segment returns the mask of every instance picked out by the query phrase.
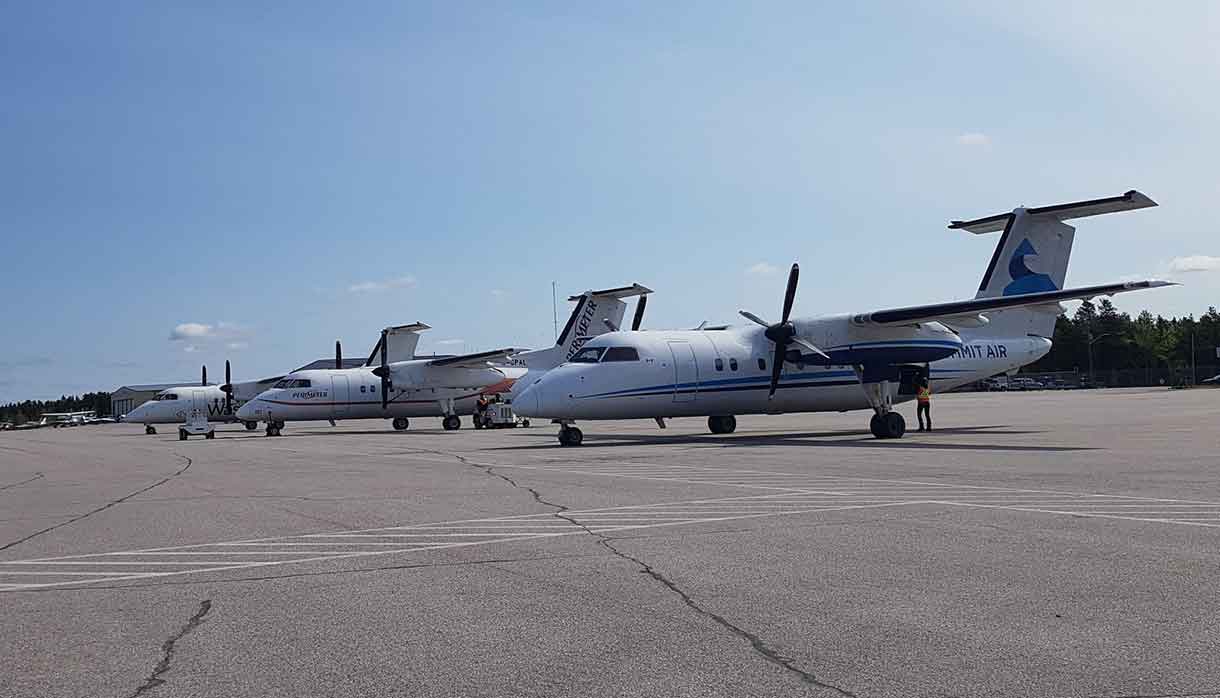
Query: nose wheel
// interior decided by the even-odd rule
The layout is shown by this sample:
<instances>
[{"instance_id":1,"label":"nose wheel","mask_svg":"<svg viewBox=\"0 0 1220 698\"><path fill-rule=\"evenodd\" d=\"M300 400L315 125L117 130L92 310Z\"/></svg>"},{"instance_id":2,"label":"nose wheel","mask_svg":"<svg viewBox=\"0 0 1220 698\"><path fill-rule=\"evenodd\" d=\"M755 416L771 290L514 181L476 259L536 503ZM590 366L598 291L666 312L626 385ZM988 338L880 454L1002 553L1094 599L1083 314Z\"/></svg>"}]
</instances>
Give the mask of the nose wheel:
<instances>
[{"instance_id":1,"label":"nose wheel","mask_svg":"<svg viewBox=\"0 0 1220 698\"><path fill-rule=\"evenodd\" d=\"M244 423L246 431L253 431L257 429L258 423L255 421L248 421Z\"/></svg>"},{"instance_id":2,"label":"nose wheel","mask_svg":"<svg viewBox=\"0 0 1220 698\"><path fill-rule=\"evenodd\" d=\"M281 429L285 426L283 422L276 421L272 422L268 422L266 428L265 435L269 437L276 437L281 436Z\"/></svg>"},{"instance_id":3,"label":"nose wheel","mask_svg":"<svg viewBox=\"0 0 1220 698\"><path fill-rule=\"evenodd\" d=\"M558 435L559 443L563 446L580 446L583 442L583 433L578 427L563 425Z\"/></svg>"},{"instance_id":4,"label":"nose wheel","mask_svg":"<svg viewBox=\"0 0 1220 698\"><path fill-rule=\"evenodd\" d=\"M393 419L392 424L393 428L398 431L402 431L407 430L409 426L409 422L407 418L400 417Z\"/></svg>"},{"instance_id":5,"label":"nose wheel","mask_svg":"<svg viewBox=\"0 0 1220 698\"><path fill-rule=\"evenodd\" d=\"M146 435L154 435L157 433L155 428L151 425L146 425L145 430Z\"/></svg>"},{"instance_id":6,"label":"nose wheel","mask_svg":"<svg viewBox=\"0 0 1220 698\"><path fill-rule=\"evenodd\" d=\"M733 433L736 428L736 421L735 417L731 415L725 416L712 416L708 417L708 427L712 434L726 434Z\"/></svg>"}]
</instances>

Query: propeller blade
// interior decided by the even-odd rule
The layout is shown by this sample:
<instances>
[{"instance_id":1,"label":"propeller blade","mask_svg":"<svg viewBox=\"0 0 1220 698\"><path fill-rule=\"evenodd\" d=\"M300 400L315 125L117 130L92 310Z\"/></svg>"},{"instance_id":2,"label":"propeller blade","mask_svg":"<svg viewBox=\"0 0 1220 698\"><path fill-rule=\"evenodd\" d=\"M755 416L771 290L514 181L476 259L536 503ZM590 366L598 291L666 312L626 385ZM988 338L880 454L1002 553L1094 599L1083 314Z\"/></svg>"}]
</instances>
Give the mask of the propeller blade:
<instances>
[{"instance_id":1,"label":"propeller blade","mask_svg":"<svg viewBox=\"0 0 1220 698\"><path fill-rule=\"evenodd\" d=\"M384 410L388 407L389 373L387 359L387 339L388 331L382 329L380 345L380 367L381 393L382 409Z\"/></svg>"},{"instance_id":2,"label":"propeller blade","mask_svg":"<svg viewBox=\"0 0 1220 698\"><path fill-rule=\"evenodd\" d=\"M794 263L791 268L786 290L785 294L781 324L788 323L791 310L794 302L799 276L799 268L798 264Z\"/></svg>"},{"instance_id":3,"label":"propeller blade","mask_svg":"<svg viewBox=\"0 0 1220 698\"><path fill-rule=\"evenodd\" d=\"M744 310L740 310L739 313L745 318L750 320L755 323L764 327L769 327L770 325L762 319L756 315L748 311Z\"/></svg>"},{"instance_id":4,"label":"propeller blade","mask_svg":"<svg viewBox=\"0 0 1220 698\"><path fill-rule=\"evenodd\" d=\"M829 361L830 357L825 352L815 345L799 337L793 337L790 341L804 348L810 352L823 358Z\"/></svg>"},{"instance_id":5,"label":"propeller blade","mask_svg":"<svg viewBox=\"0 0 1220 698\"><path fill-rule=\"evenodd\" d=\"M341 344L339 340L336 340L335 345L335 369L343 369Z\"/></svg>"},{"instance_id":6,"label":"propeller blade","mask_svg":"<svg viewBox=\"0 0 1220 698\"><path fill-rule=\"evenodd\" d=\"M606 327L612 332L617 332L620 328L612 322L607 318L603 318L603 322Z\"/></svg>"},{"instance_id":7,"label":"propeller blade","mask_svg":"<svg viewBox=\"0 0 1220 698\"><path fill-rule=\"evenodd\" d=\"M773 398L776 391L784 363L786 350L785 344L776 343L776 349L773 361L769 395L769 399Z\"/></svg>"},{"instance_id":8,"label":"propeller blade","mask_svg":"<svg viewBox=\"0 0 1220 698\"><path fill-rule=\"evenodd\" d=\"M646 293L645 295L641 295L637 303L631 329L634 331L638 331L641 326L647 302L648 296Z\"/></svg>"},{"instance_id":9,"label":"propeller blade","mask_svg":"<svg viewBox=\"0 0 1220 698\"><path fill-rule=\"evenodd\" d=\"M225 394L225 414L232 414L232 391L233 393L231 378L231 365L229 360L226 360L225 365L225 384L222 388Z\"/></svg>"},{"instance_id":10,"label":"propeller blade","mask_svg":"<svg viewBox=\"0 0 1220 698\"><path fill-rule=\"evenodd\" d=\"M207 386L207 372L206 365L202 365L202 369L201 386Z\"/></svg>"}]
</instances>

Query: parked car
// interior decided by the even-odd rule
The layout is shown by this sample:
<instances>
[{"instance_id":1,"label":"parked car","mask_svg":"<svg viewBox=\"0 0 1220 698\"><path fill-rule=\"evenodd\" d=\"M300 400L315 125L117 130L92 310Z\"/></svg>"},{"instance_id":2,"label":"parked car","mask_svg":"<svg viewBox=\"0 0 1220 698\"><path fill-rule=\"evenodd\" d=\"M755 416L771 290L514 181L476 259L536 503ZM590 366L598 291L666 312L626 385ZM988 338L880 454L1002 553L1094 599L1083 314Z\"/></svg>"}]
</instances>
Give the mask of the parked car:
<instances>
[{"instance_id":1,"label":"parked car","mask_svg":"<svg viewBox=\"0 0 1220 698\"><path fill-rule=\"evenodd\" d=\"M1040 390L1044 388L1044 384L1032 378L1022 377L1018 376L1009 378L1009 390Z\"/></svg>"},{"instance_id":2,"label":"parked car","mask_svg":"<svg viewBox=\"0 0 1220 698\"><path fill-rule=\"evenodd\" d=\"M1009 389L1008 381L1007 377L1002 376L1000 377L994 377L985 379L980 382L980 389L986 391L1005 391Z\"/></svg>"}]
</instances>

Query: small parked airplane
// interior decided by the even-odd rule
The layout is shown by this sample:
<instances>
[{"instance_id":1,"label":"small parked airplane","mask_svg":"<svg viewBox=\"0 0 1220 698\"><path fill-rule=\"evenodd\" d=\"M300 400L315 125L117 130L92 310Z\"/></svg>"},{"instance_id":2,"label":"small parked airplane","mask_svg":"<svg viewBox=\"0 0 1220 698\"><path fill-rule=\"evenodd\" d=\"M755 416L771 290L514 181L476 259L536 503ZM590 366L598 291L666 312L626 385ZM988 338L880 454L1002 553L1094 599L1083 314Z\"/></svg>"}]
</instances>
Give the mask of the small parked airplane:
<instances>
[{"instance_id":1,"label":"small parked airplane","mask_svg":"<svg viewBox=\"0 0 1220 698\"><path fill-rule=\"evenodd\" d=\"M1056 317L1064 311L1059 302L1171 285L1163 281L1136 281L1062 290L1075 229L1062 221L1154 206L1155 202L1135 190L1120 196L1037 208L1022 208L972 221L953 221L949 227L978 234L1003 231L975 299L836 316L790 319L800 268L791 268L779 322L772 324L745 310L740 313L757 325L684 331L614 332L595 338L565 364L526 384L514 402L514 412L525 417L551 418L560 424L559 441L564 446L581 445L583 436L573 420L656 418L663 427L665 417L706 416L712 433L733 433L737 414L873 410L870 428L876 438L899 438L905 433L905 421L892 405L913 398L916 381L928 379L935 390L944 391L1031 363L1050 351Z\"/></svg>"},{"instance_id":2,"label":"small parked airplane","mask_svg":"<svg viewBox=\"0 0 1220 698\"><path fill-rule=\"evenodd\" d=\"M225 384L219 386L208 383L206 365L202 368L201 385L173 387L162 391L124 416L124 421L130 423L144 423L146 434L156 434L155 424L184 424L193 409L205 410L209 420L226 422L243 421L248 431L257 428L257 421L238 418L234 413L234 405L238 406L255 397L282 377L278 376L252 381L232 384L230 361L225 362Z\"/></svg>"},{"instance_id":3,"label":"small parked airplane","mask_svg":"<svg viewBox=\"0 0 1220 698\"><path fill-rule=\"evenodd\" d=\"M237 419L266 421L268 436L278 436L287 421L371 419L391 419L394 430L407 430L410 417L441 416L444 430L460 429L462 414L472 414L480 394L507 393L521 376L557 366L578 351L590 338L620 325L626 306L620 299L652 292L639 284L626 287L588 292L568 299L578 302L555 346L530 352L511 348L455 356L414 358L420 332L431 328L423 322L384 329L363 367L341 369L341 346L336 342L336 368L294 371L238 410ZM642 315L643 298L636 315Z\"/></svg>"}]
</instances>

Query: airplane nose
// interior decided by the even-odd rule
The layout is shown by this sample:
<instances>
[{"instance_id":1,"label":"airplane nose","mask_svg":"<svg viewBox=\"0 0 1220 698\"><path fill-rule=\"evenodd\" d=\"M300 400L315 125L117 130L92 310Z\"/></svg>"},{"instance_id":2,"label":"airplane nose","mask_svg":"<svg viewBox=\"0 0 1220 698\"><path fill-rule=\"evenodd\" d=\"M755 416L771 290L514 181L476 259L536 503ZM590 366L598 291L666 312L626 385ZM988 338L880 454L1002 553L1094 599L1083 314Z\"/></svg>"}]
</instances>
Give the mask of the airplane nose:
<instances>
[{"instance_id":1,"label":"airplane nose","mask_svg":"<svg viewBox=\"0 0 1220 698\"><path fill-rule=\"evenodd\" d=\"M262 411L261 406L261 401L257 400L252 400L241 406L237 411L235 415L239 421L258 421L258 413Z\"/></svg>"},{"instance_id":2,"label":"airplane nose","mask_svg":"<svg viewBox=\"0 0 1220 698\"><path fill-rule=\"evenodd\" d=\"M541 416L542 402L542 392L541 380L526 388L514 401L513 406L514 412L523 417L537 417Z\"/></svg>"}]
</instances>

